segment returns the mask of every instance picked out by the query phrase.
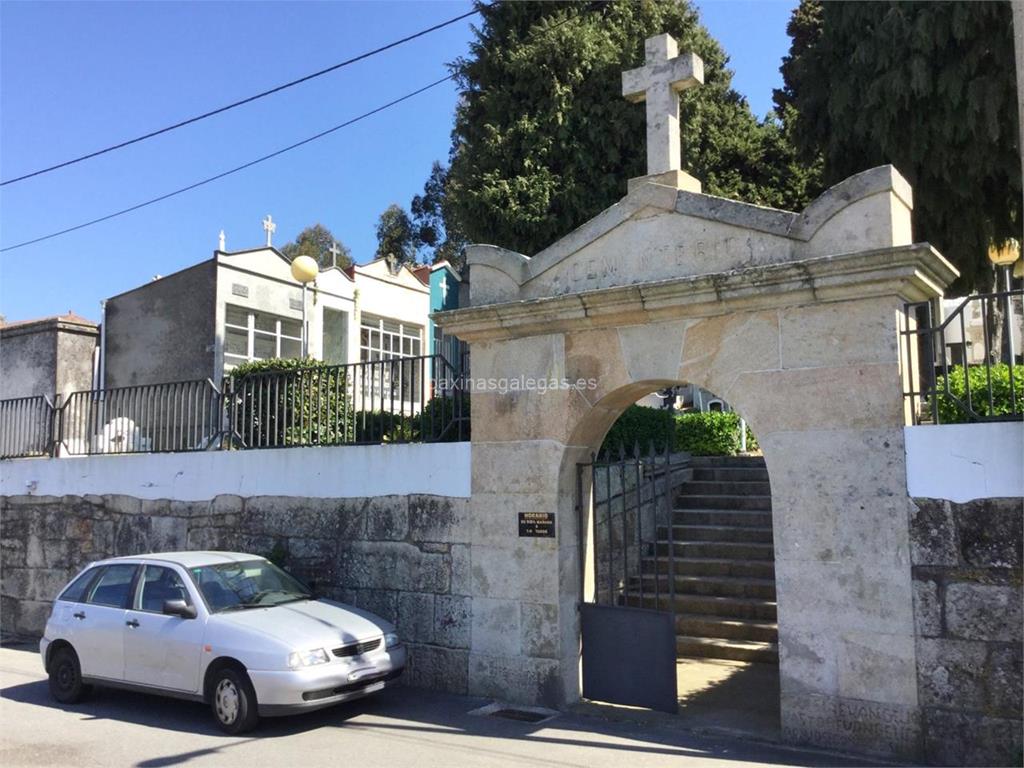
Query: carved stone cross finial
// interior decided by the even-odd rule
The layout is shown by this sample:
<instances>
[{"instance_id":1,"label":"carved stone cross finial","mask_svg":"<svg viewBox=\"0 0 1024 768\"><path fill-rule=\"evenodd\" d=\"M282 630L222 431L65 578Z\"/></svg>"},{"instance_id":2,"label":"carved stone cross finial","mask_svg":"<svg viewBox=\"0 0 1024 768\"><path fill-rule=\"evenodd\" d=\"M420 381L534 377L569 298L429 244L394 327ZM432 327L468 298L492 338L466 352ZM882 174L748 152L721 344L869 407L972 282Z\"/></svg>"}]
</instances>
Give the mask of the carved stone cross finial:
<instances>
[{"instance_id":1,"label":"carved stone cross finial","mask_svg":"<svg viewBox=\"0 0 1024 768\"><path fill-rule=\"evenodd\" d=\"M271 216L268 214L264 220L262 221L263 227L267 234L267 240L266 247L272 247L272 235L276 230L277 224L273 222Z\"/></svg>"},{"instance_id":2,"label":"carved stone cross finial","mask_svg":"<svg viewBox=\"0 0 1024 768\"><path fill-rule=\"evenodd\" d=\"M219 231L218 246L218 250L222 252L226 251L226 237L223 229Z\"/></svg>"},{"instance_id":3,"label":"carved stone cross finial","mask_svg":"<svg viewBox=\"0 0 1024 768\"><path fill-rule=\"evenodd\" d=\"M327 249L330 254L332 258L332 262L331 267L338 267L337 261L338 257L342 252L337 242L332 240L331 246Z\"/></svg>"},{"instance_id":4,"label":"carved stone cross finial","mask_svg":"<svg viewBox=\"0 0 1024 768\"><path fill-rule=\"evenodd\" d=\"M694 53L678 54L677 42L666 33L645 40L645 66L622 73L622 95L633 102L646 102L647 175L663 174L681 169L679 113L679 95L681 91L703 83L703 61Z\"/></svg>"},{"instance_id":5,"label":"carved stone cross finial","mask_svg":"<svg viewBox=\"0 0 1024 768\"><path fill-rule=\"evenodd\" d=\"M388 253L386 257L386 262L388 266L390 274L397 274L397 260L396 256L392 253Z\"/></svg>"}]
</instances>

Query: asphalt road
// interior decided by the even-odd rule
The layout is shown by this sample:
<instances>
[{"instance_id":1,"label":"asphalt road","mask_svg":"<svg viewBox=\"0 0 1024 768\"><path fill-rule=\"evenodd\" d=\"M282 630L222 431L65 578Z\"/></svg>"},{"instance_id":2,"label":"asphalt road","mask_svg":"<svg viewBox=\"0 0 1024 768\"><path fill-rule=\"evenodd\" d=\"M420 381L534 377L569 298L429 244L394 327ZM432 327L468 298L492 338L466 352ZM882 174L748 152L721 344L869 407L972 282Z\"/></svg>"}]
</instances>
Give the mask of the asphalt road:
<instances>
[{"instance_id":1,"label":"asphalt road","mask_svg":"<svg viewBox=\"0 0 1024 768\"><path fill-rule=\"evenodd\" d=\"M112 690L98 691L88 701L70 708L51 701L37 652L27 648L0 647L0 765L10 768L17 766L125 766L157 768L162 766L272 768L339 766L418 768L465 766L579 766L583 768L624 768L714 766L729 767L769 765L820 766L865 764L828 755L695 734L675 726L619 722L578 714L562 714L539 725L469 714L489 701L397 687L367 699L300 716L264 720L257 731L240 738L221 734L204 705Z\"/></svg>"}]
</instances>

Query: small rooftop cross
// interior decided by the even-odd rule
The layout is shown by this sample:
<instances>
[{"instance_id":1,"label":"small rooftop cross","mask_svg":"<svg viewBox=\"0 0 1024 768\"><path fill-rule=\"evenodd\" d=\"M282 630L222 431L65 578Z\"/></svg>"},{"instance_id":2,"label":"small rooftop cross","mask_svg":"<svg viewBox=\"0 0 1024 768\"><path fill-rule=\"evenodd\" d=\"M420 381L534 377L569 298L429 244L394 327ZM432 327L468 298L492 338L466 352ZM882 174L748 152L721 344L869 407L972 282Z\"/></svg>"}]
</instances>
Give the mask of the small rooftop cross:
<instances>
[{"instance_id":1,"label":"small rooftop cross","mask_svg":"<svg viewBox=\"0 0 1024 768\"><path fill-rule=\"evenodd\" d=\"M327 250L331 254L332 260L331 267L337 267L337 258L342 252L337 242L337 241L332 240L331 245Z\"/></svg>"},{"instance_id":2,"label":"small rooftop cross","mask_svg":"<svg viewBox=\"0 0 1024 768\"><path fill-rule=\"evenodd\" d=\"M263 221L262 220L263 228L267 234L267 247L272 247L272 235L276 230L277 224L273 222L270 214L269 213Z\"/></svg>"},{"instance_id":3,"label":"small rooftop cross","mask_svg":"<svg viewBox=\"0 0 1024 768\"><path fill-rule=\"evenodd\" d=\"M219 233L218 246L218 250L222 252L226 251L226 237L223 228Z\"/></svg>"},{"instance_id":4,"label":"small rooftop cross","mask_svg":"<svg viewBox=\"0 0 1024 768\"><path fill-rule=\"evenodd\" d=\"M645 66L621 73L623 97L635 102L646 101L647 174L656 175L681 169L679 113L679 92L703 83L703 60L693 53L678 54L678 43L667 33L646 39L645 45Z\"/></svg>"},{"instance_id":5,"label":"small rooftop cross","mask_svg":"<svg viewBox=\"0 0 1024 768\"><path fill-rule=\"evenodd\" d=\"M392 275L397 274L396 263L397 263L397 259L393 253L389 253L385 258L390 272Z\"/></svg>"},{"instance_id":6,"label":"small rooftop cross","mask_svg":"<svg viewBox=\"0 0 1024 768\"><path fill-rule=\"evenodd\" d=\"M442 300L446 302L449 289L449 284L447 280L447 275L446 273L442 275L442 278L439 284L442 296Z\"/></svg>"}]
</instances>

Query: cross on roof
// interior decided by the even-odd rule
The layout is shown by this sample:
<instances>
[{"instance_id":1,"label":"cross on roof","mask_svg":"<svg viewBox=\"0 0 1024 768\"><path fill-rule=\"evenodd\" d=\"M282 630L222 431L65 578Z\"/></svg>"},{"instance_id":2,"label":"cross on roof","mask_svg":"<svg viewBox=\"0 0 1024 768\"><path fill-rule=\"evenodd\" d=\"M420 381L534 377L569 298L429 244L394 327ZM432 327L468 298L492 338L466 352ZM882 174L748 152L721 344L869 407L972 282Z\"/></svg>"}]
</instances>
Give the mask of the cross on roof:
<instances>
[{"instance_id":1,"label":"cross on roof","mask_svg":"<svg viewBox=\"0 0 1024 768\"><path fill-rule=\"evenodd\" d=\"M681 169L679 113L679 92L703 83L703 61L694 53L679 54L677 42L667 33L646 39L645 45L645 66L622 73L622 91L625 98L635 102L646 101L647 175L655 175Z\"/></svg>"},{"instance_id":2,"label":"cross on roof","mask_svg":"<svg viewBox=\"0 0 1024 768\"><path fill-rule=\"evenodd\" d=\"M331 254L332 258L332 267L337 267L337 258L342 252L337 242L332 240L331 245L327 250Z\"/></svg>"},{"instance_id":3,"label":"cross on roof","mask_svg":"<svg viewBox=\"0 0 1024 768\"><path fill-rule=\"evenodd\" d=\"M397 259L393 253L389 253L385 258L390 272L393 274L397 273L396 265Z\"/></svg>"},{"instance_id":4,"label":"cross on roof","mask_svg":"<svg viewBox=\"0 0 1024 768\"><path fill-rule=\"evenodd\" d=\"M267 234L267 247L272 247L272 235L276 230L277 224L273 222L269 213L263 221L262 220L263 227Z\"/></svg>"},{"instance_id":5,"label":"cross on roof","mask_svg":"<svg viewBox=\"0 0 1024 768\"><path fill-rule=\"evenodd\" d=\"M449 284L447 280L447 275L446 273L442 275L442 278L439 284L442 296L442 300L446 302L449 289Z\"/></svg>"}]
</instances>

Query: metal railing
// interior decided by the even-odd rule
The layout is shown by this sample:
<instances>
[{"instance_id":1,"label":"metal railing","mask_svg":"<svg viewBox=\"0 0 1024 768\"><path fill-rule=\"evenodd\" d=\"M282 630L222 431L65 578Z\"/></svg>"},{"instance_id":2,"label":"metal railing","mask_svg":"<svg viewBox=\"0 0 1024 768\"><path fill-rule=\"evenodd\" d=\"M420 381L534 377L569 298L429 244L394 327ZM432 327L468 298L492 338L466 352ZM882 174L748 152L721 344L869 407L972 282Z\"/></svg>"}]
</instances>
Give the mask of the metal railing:
<instances>
[{"instance_id":1,"label":"metal railing","mask_svg":"<svg viewBox=\"0 0 1024 768\"><path fill-rule=\"evenodd\" d=\"M47 396L34 396L10 399L0 401L0 459L28 457L49 455L52 447L54 412L53 404Z\"/></svg>"},{"instance_id":2,"label":"metal railing","mask_svg":"<svg viewBox=\"0 0 1024 768\"><path fill-rule=\"evenodd\" d=\"M294 369L257 371L225 378L224 390L229 447L256 448L314 445L376 444L386 442L433 442L467 440L469 424L468 402L461 371L440 354L375 360L334 366L312 366Z\"/></svg>"},{"instance_id":3,"label":"metal railing","mask_svg":"<svg viewBox=\"0 0 1024 768\"><path fill-rule=\"evenodd\" d=\"M936 320L933 302L907 303L901 321L900 338L905 372L903 393L912 425L1017 420L1024 418L1024 367L1019 362L1019 340L1021 333L1021 294L1018 290L968 296L944 318Z\"/></svg>"},{"instance_id":4,"label":"metal railing","mask_svg":"<svg viewBox=\"0 0 1024 768\"><path fill-rule=\"evenodd\" d=\"M222 432L221 407L221 393L211 380L207 379L74 392L56 409L57 427L56 443L61 454L78 455L197 451L213 448Z\"/></svg>"},{"instance_id":5,"label":"metal railing","mask_svg":"<svg viewBox=\"0 0 1024 768\"><path fill-rule=\"evenodd\" d=\"M464 385L465 370L439 354L330 366L316 364L295 368L252 371L225 377L221 389L208 379L74 392L55 406L46 396L0 400L0 458L47 456L169 452L302 446L371 444L389 442L441 442L466 440L469 435L469 394Z\"/></svg>"}]
</instances>

